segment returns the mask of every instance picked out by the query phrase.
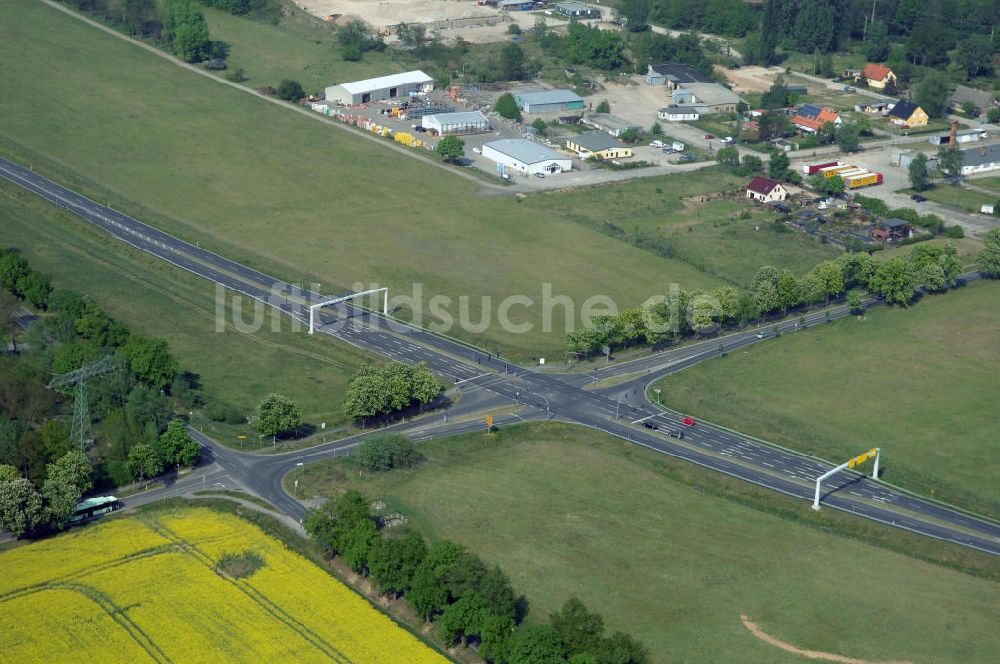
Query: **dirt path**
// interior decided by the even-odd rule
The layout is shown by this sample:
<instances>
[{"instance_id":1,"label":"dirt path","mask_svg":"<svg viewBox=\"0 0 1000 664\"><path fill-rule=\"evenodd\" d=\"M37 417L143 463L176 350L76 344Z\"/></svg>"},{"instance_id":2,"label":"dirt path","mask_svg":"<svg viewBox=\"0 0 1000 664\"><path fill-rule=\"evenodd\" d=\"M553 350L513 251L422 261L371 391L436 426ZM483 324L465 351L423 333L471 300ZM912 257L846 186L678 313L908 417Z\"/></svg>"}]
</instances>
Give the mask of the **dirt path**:
<instances>
[{"instance_id":1,"label":"dirt path","mask_svg":"<svg viewBox=\"0 0 1000 664\"><path fill-rule=\"evenodd\" d=\"M391 143L367 133L355 131L343 123L326 117L307 109L296 106L282 100L262 94L253 88L221 78L208 71L183 61L151 45L118 32L103 24L70 9L53 0L40 0L45 4L104 32L165 59L178 66L211 79L220 84L227 85L240 91L281 107L288 111L299 113L313 120L318 121L374 143L385 149L390 149L445 171L450 174L473 182L482 188L498 192L507 192L508 188L485 182L476 176L458 171L404 147Z\"/></svg>"},{"instance_id":2,"label":"dirt path","mask_svg":"<svg viewBox=\"0 0 1000 664\"><path fill-rule=\"evenodd\" d=\"M745 614L741 614L740 619L744 626L757 638L769 644L785 651L812 659L836 662L840 664L913 664L907 661L899 661L877 662L870 660L859 659L818 651L802 649L777 639L762 631L756 623L751 622Z\"/></svg>"}]
</instances>

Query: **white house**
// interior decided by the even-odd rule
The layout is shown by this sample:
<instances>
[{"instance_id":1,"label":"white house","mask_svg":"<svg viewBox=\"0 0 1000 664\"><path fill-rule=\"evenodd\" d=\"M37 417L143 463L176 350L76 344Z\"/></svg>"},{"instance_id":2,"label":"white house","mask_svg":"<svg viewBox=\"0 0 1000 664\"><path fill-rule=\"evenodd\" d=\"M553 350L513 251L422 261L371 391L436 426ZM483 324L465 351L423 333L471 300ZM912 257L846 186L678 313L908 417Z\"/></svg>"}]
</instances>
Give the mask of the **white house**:
<instances>
[{"instance_id":1,"label":"white house","mask_svg":"<svg viewBox=\"0 0 1000 664\"><path fill-rule=\"evenodd\" d=\"M661 108L658 112L658 118L662 120L671 121L681 121L698 120L700 116L699 108L692 106L686 106L680 105Z\"/></svg>"},{"instance_id":2,"label":"white house","mask_svg":"<svg viewBox=\"0 0 1000 664\"><path fill-rule=\"evenodd\" d=\"M966 175L991 171L1000 169L1000 144L992 145L969 149L960 151L963 159L962 161L961 174Z\"/></svg>"},{"instance_id":3,"label":"white house","mask_svg":"<svg viewBox=\"0 0 1000 664\"><path fill-rule=\"evenodd\" d=\"M513 171L522 175L546 174L555 174L571 170L572 162L570 158L532 141L524 139L502 139L487 143L482 146L482 155L498 164L498 170L502 173Z\"/></svg>"},{"instance_id":4,"label":"white house","mask_svg":"<svg viewBox=\"0 0 1000 664\"><path fill-rule=\"evenodd\" d=\"M759 176L757 176L746 186L746 194L748 198L766 203L786 200L788 196L787 190L777 181Z\"/></svg>"}]
</instances>

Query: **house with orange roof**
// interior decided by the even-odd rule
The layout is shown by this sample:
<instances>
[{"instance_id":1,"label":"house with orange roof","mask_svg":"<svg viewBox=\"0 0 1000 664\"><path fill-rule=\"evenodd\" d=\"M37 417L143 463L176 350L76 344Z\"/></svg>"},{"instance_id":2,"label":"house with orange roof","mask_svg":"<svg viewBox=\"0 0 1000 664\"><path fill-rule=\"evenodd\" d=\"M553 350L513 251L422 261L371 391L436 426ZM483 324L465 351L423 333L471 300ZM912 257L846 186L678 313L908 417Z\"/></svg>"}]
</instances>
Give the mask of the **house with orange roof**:
<instances>
[{"instance_id":1,"label":"house with orange roof","mask_svg":"<svg viewBox=\"0 0 1000 664\"><path fill-rule=\"evenodd\" d=\"M890 67L884 64L868 63L855 77L855 81L859 83L866 82L868 87L872 89L883 90L890 86L895 87L898 79Z\"/></svg>"},{"instance_id":2,"label":"house with orange roof","mask_svg":"<svg viewBox=\"0 0 1000 664\"><path fill-rule=\"evenodd\" d=\"M803 131L810 133L815 133L827 121L839 126L842 122L840 115L836 110L826 107L821 107L811 104L803 104L798 110L797 114L792 119L793 125Z\"/></svg>"}]
</instances>

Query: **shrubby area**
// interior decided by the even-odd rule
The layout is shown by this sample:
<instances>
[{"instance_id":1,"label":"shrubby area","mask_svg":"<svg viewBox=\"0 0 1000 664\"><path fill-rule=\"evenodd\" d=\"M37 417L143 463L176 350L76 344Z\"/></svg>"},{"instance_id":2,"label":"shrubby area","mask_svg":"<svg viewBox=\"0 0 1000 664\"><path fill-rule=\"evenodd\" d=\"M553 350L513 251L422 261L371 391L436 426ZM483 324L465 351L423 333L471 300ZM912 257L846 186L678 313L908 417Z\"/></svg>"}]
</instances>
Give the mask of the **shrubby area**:
<instances>
[{"instance_id":1,"label":"shrubby area","mask_svg":"<svg viewBox=\"0 0 1000 664\"><path fill-rule=\"evenodd\" d=\"M337 555L355 572L368 576L384 595L403 598L420 616L436 625L439 634L448 646L459 644L478 644L478 653L485 661L518 663L587 662L603 664L640 664L648 660L645 648L637 640L622 632L605 635L603 619L599 613L589 611L578 599L570 598L560 611L551 615L548 624L522 624L528 611L524 597L517 594L505 573L498 566L488 567L478 556L461 546L446 540L428 546L423 537L414 530L397 536L380 518L371 516L370 500L353 489L337 496L309 514L305 526L310 535L331 555Z\"/></svg>"},{"instance_id":2,"label":"shrubby area","mask_svg":"<svg viewBox=\"0 0 1000 664\"><path fill-rule=\"evenodd\" d=\"M398 412L416 405L422 408L437 399L442 390L441 384L426 364L422 362L412 366L399 362L393 362L381 367L370 365L359 369L348 384L344 401L344 411L350 418L364 422L372 418Z\"/></svg>"},{"instance_id":3,"label":"shrubby area","mask_svg":"<svg viewBox=\"0 0 1000 664\"><path fill-rule=\"evenodd\" d=\"M197 460L200 448L189 436L182 422L171 419L175 409L194 407L202 401L194 377L179 371L179 364L163 339L142 337L109 316L87 296L67 289L53 289L49 277L33 270L25 259L14 249L0 249L0 330L5 340L14 333L13 314L26 303L43 313L30 324L19 346L12 345L13 354L0 356L0 463L16 469L17 476L43 490L52 476L53 466L74 450L79 451L81 441L72 439L68 419L75 390L72 385L51 390L46 387L54 374L73 372L106 357L112 369L86 383L90 416L96 421L93 440L83 441L85 463L93 466L92 479L77 484L100 487L122 485L160 473L165 467L190 466ZM23 506L33 503L23 482L17 488Z\"/></svg>"},{"instance_id":4,"label":"shrubby area","mask_svg":"<svg viewBox=\"0 0 1000 664\"><path fill-rule=\"evenodd\" d=\"M905 305L911 303L920 285L930 292L941 292L955 286L961 270L956 248L950 244L946 246L924 245L916 246L908 257L899 257L880 263L866 253L845 254L833 260L822 263L802 276L771 266L761 266L746 289L724 286L714 291L672 291L660 300L651 300L641 306L623 310L620 314L598 317L590 327L567 335L566 351L585 356L595 354L603 347L620 348L647 344L656 346L674 342L685 336L713 334L725 328L741 328L751 321L776 314L783 316L796 307L826 303L854 289L864 289L891 304ZM854 310L860 309L860 295L852 293L849 303Z\"/></svg>"}]
</instances>

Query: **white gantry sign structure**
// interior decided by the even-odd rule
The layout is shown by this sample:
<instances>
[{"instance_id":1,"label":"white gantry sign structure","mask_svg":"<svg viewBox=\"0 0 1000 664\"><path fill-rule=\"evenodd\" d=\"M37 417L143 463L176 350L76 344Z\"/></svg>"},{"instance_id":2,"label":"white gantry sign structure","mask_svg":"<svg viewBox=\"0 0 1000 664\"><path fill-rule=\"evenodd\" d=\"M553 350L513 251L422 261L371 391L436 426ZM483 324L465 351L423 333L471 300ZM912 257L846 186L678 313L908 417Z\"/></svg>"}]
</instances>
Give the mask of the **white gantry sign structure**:
<instances>
[{"instance_id":1,"label":"white gantry sign structure","mask_svg":"<svg viewBox=\"0 0 1000 664\"><path fill-rule=\"evenodd\" d=\"M350 294L315 304L309 306L309 335L314 334L315 326L315 314L318 309L327 306L334 305L341 302L376 293L383 292L383 309L382 314L388 316L388 287L378 288Z\"/></svg>"},{"instance_id":2,"label":"white gantry sign structure","mask_svg":"<svg viewBox=\"0 0 1000 664\"><path fill-rule=\"evenodd\" d=\"M812 506L813 510L820 510L820 505L821 485L822 481L847 468L854 468L869 459L874 458L874 466L872 474L872 479L878 479L878 473L880 448L873 448L868 451L857 456L825 473L816 479L816 483L814 499Z\"/></svg>"}]
</instances>

